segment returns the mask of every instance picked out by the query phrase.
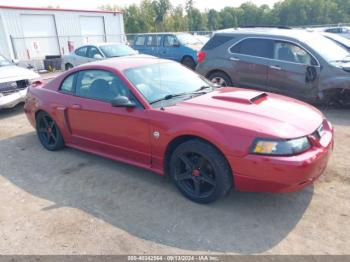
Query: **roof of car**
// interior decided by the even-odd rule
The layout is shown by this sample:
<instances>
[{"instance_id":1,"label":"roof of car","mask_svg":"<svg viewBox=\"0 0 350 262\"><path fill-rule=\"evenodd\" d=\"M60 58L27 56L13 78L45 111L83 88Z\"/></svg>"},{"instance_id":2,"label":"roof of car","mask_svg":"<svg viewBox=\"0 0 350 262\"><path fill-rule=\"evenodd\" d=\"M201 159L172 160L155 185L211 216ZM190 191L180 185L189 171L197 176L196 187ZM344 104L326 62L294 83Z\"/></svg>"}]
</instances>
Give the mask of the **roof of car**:
<instances>
[{"instance_id":1,"label":"roof of car","mask_svg":"<svg viewBox=\"0 0 350 262\"><path fill-rule=\"evenodd\" d=\"M81 65L75 68L92 68L97 66L98 67L106 67L118 69L119 71L123 71L132 68L142 67L143 66L152 64L168 62L166 63L176 63L174 62L169 60L163 59L148 55L132 55L134 56L129 56L119 57L103 60Z\"/></svg>"},{"instance_id":2,"label":"roof of car","mask_svg":"<svg viewBox=\"0 0 350 262\"><path fill-rule=\"evenodd\" d=\"M187 32L152 32L150 33L140 33L136 34L136 36L149 35L157 35L172 34L176 34L174 35L183 34L191 34Z\"/></svg>"},{"instance_id":3,"label":"roof of car","mask_svg":"<svg viewBox=\"0 0 350 262\"><path fill-rule=\"evenodd\" d=\"M311 37L315 36L315 32L311 32L306 30L300 29L287 29L271 28L258 27L254 28L235 28L220 30L215 32L215 34L232 34L232 35L236 34L250 36L255 36L276 37L283 37L294 38L299 40L303 40L313 38Z\"/></svg>"}]
</instances>

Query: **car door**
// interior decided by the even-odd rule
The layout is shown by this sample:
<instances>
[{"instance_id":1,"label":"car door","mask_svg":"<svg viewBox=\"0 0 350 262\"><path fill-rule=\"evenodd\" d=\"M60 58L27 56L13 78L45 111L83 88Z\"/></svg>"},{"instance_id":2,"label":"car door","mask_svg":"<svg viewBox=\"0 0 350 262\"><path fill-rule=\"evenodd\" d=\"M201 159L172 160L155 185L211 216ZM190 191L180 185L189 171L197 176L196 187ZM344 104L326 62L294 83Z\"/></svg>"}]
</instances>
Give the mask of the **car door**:
<instances>
[{"instance_id":1,"label":"car door","mask_svg":"<svg viewBox=\"0 0 350 262\"><path fill-rule=\"evenodd\" d=\"M175 35L169 35L171 34L167 35L164 35L163 38L163 44L160 49L159 57L166 59L174 60L176 61L180 61L182 57L181 47L180 43Z\"/></svg>"},{"instance_id":2,"label":"car door","mask_svg":"<svg viewBox=\"0 0 350 262\"><path fill-rule=\"evenodd\" d=\"M146 166L150 166L150 153L149 130L148 122L146 112L141 105L132 94L125 83L117 76L111 72L103 70L83 70L78 74L75 86L75 96L72 97L67 111L67 117L72 139L72 143L77 146L95 152L132 163L137 163ZM138 105L134 108L112 107L110 100L119 95L127 96Z\"/></svg>"},{"instance_id":3,"label":"car door","mask_svg":"<svg viewBox=\"0 0 350 262\"><path fill-rule=\"evenodd\" d=\"M73 58L72 64L75 66L86 63L90 62L90 60L87 55L88 50L88 46L82 46L74 51L75 55Z\"/></svg>"},{"instance_id":4,"label":"car door","mask_svg":"<svg viewBox=\"0 0 350 262\"><path fill-rule=\"evenodd\" d=\"M304 97L312 88L317 86L319 73L320 69L317 61L311 54L298 44L282 40L275 40L274 43L273 59L269 61L268 78L268 86L274 90L274 91L289 95L300 97Z\"/></svg>"},{"instance_id":5,"label":"car door","mask_svg":"<svg viewBox=\"0 0 350 262\"><path fill-rule=\"evenodd\" d=\"M241 87L255 88L260 89L267 89L267 77L269 61L272 57L273 41L269 39L257 38L247 38L233 45L229 50L229 58L231 66L230 75L232 79L235 84Z\"/></svg>"}]
</instances>

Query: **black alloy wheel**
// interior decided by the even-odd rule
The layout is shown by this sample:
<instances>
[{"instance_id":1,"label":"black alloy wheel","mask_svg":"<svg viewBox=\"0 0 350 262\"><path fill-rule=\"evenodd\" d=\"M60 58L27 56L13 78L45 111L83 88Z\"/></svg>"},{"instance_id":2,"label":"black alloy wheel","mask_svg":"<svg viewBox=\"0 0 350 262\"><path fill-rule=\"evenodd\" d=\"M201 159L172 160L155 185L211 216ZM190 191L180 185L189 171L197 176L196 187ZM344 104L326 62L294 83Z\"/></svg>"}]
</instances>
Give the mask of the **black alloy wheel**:
<instances>
[{"instance_id":1,"label":"black alloy wheel","mask_svg":"<svg viewBox=\"0 0 350 262\"><path fill-rule=\"evenodd\" d=\"M37 117L36 120L36 124L37 134L42 145L47 149L52 151L57 150L58 150L64 147L64 141L60 131L57 125L53 119L46 113L44 112L40 112Z\"/></svg>"},{"instance_id":2,"label":"black alloy wheel","mask_svg":"<svg viewBox=\"0 0 350 262\"><path fill-rule=\"evenodd\" d=\"M208 203L217 200L228 192L232 185L232 175L229 167L225 159L218 150L211 145L201 140L191 140L179 146L174 152L171 158L170 165L170 170L172 178L178 188L185 196L194 201L200 203Z\"/></svg>"}]
</instances>

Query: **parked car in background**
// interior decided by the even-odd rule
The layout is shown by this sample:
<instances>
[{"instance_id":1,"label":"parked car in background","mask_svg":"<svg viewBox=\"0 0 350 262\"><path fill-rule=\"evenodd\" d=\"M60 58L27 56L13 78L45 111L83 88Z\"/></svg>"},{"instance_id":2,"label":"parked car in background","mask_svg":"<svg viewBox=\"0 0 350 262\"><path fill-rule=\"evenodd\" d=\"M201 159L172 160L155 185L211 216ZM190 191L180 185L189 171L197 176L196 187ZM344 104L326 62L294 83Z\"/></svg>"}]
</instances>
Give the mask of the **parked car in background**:
<instances>
[{"instance_id":1,"label":"parked car in background","mask_svg":"<svg viewBox=\"0 0 350 262\"><path fill-rule=\"evenodd\" d=\"M139 34L135 36L132 47L137 50L141 53L172 60L180 62L184 65L192 69L194 69L197 63L197 52L202 48L203 44L199 39L188 33L150 33L148 34Z\"/></svg>"},{"instance_id":2,"label":"parked car in background","mask_svg":"<svg viewBox=\"0 0 350 262\"><path fill-rule=\"evenodd\" d=\"M325 170L333 145L333 128L320 111L300 101L274 94L238 88L217 88L203 77L176 62L143 56L125 57L87 64L65 72L47 84L29 88L25 111L30 122L36 129L40 141L45 148L51 151L61 149L66 145L154 171L162 175L168 174L180 191L191 200L201 203L212 202L227 194L232 187L239 191L284 192L297 191L314 182Z\"/></svg>"},{"instance_id":3,"label":"parked car in background","mask_svg":"<svg viewBox=\"0 0 350 262\"><path fill-rule=\"evenodd\" d=\"M18 66L13 62L10 61L0 54L0 109L11 108L22 102L24 102L28 86L32 83L31 82L40 78L40 75L31 70L26 69Z\"/></svg>"},{"instance_id":4,"label":"parked car in background","mask_svg":"<svg viewBox=\"0 0 350 262\"><path fill-rule=\"evenodd\" d=\"M202 49L198 57L197 71L215 83L225 86L235 86L252 88L280 93L315 103L326 103L330 102L347 103L350 99L350 60L349 53L333 41L315 32L310 32L303 30L255 28L256 29L230 29L217 32Z\"/></svg>"},{"instance_id":5,"label":"parked car in background","mask_svg":"<svg viewBox=\"0 0 350 262\"><path fill-rule=\"evenodd\" d=\"M324 32L336 34L340 35L346 38L350 39L350 27L343 26L339 26L337 27L332 27L326 28L325 27Z\"/></svg>"},{"instance_id":6,"label":"parked car in background","mask_svg":"<svg viewBox=\"0 0 350 262\"><path fill-rule=\"evenodd\" d=\"M101 60L116 57L134 55L138 54L138 52L127 45L120 43L98 43L92 44L84 45L76 49L71 53L67 55L63 56L62 64L64 69L66 70L70 69L78 65L98 60Z\"/></svg>"},{"instance_id":7,"label":"parked car in background","mask_svg":"<svg viewBox=\"0 0 350 262\"><path fill-rule=\"evenodd\" d=\"M339 45L346 49L349 53L350 51L350 39L345 38L345 37L335 34L329 33L324 33L323 31L322 35L327 38L330 39L335 42Z\"/></svg>"}]
</instances>

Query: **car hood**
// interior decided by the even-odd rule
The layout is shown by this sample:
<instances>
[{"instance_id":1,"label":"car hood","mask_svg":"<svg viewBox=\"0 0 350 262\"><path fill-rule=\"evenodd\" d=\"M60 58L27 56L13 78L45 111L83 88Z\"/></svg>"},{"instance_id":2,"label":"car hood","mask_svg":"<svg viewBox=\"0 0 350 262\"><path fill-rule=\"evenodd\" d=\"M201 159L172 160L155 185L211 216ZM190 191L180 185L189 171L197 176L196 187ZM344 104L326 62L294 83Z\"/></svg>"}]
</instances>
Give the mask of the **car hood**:
<instances>
[{"instance_id":1,"label":"car hood","mask_svg":"<svg viewBox=\"0 0 350 262\"><path fill-rule=\"evenodd\" d=\"M303 102L283 96L274 94L251 90L236 88L221 88L213 92L179 103L173 107L168 108L171 111L195 118L227 125L233 126L248 135L258 134L263 137L274 137L287 139L300 137L311 134L320 126L324 118L321 112L315 108Z\"/></svg>"},{"instance_id":2,"label":"car hood","mask_svg":"<svg viewBox=\"0 0 350 262\"><path fill-rule=\"evenodd\" d=\"M10 66L1 66L0 69L0 83L2 83L20 80L27 79L33 79L40 78L40 75L32 71L18 66L12 65Z\"/></svg>"},{"instance_id":3,"label":"car hood","mask_svg":"<svg viewBox=\"0 0 350 262\"><path fill-rule=\"evenodd\" d=\"M195 44L183 44L186 46L196 51L200 51L203 46L203 45L202 43L199 43Z\"/></svg>"}]
</instances>

